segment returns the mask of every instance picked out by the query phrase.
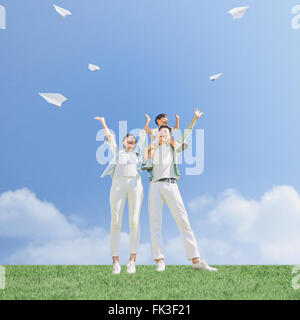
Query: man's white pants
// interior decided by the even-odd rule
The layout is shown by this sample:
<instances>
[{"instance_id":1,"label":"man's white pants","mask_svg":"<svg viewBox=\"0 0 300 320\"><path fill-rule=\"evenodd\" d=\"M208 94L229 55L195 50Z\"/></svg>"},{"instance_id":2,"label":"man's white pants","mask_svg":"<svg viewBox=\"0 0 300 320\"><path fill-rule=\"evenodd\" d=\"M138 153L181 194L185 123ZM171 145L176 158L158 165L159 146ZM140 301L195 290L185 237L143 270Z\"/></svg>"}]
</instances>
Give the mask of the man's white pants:
<instances>
[{"instance_id":1,"label":"man's white pants","mask_svg":"<svg viewBox=\"0 0 300 320\"><path fill-rule=\"evenodd\" d=\"M162 220L163 206L165 202L169 208L180 232L188 260L193 258L200 257L195 237L190 225L188 217L177 183L161 182L151 182L149 191L148 204L150 223L150 227L152 247L153 260L164 258L162 250L162 238L161 234Z\"/></svg>"},{"instance_id":2,"label":"man's white pants","mask_svg":"<svg viewBox=\"0 0 300 320\"><path fill-rule=\"evenodd\" d=\"M127 198L128 198L129 220L130 242L130 253L137 253L138 249L140 235L139 220L140 213L143 197L143 188L140 176L136 177L118 177L114 178L112 184L110 192L111 221L110 240L111 256L120 256L120 236L124 206Z\"/></svg>"}]
</instances>

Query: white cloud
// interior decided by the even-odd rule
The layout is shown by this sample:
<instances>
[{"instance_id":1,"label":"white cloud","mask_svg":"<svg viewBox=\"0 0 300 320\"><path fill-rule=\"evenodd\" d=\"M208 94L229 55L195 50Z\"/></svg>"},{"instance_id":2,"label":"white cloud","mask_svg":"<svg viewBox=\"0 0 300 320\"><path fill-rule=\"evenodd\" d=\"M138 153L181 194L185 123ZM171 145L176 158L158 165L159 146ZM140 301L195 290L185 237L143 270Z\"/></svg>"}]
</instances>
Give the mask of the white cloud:
<instances>
[{"instance_id":1,"label":"white cloud","mask_svg":"<svg viewBox=\"0 0 300 320\"><path fill-rule=\"evenodd\" d=\"M61 238L69 238L78 236L80 232L76 226L68 222L67 220L54 205L46 201L42 201L36 198L36 195L26 188L14 191L8 191L0 195L0 236L5 237L19 237L32 239Z\"/></svg>"},{"instance_id":2,"label":"white cloud","mask_svg":"<svg viewBox=\"0 0 300 320\"><path fill-rule=\"evenodd\" d=\"M251 258L252 263L267 263L292 264L299 263L300 257L300 197L296 190L290 186L277 186L263 195L258 201L246 199L235 190L231 189L227 190L220 195L214 202L213 208L209 211L207 224L210 226L210 230L218 231L222 236L216 239L223 240L231 247L236 249L235 253L243 261L247 260L247 256Z\"/></svg>"},{"instance_id":3,"label":"white cloud","mask_svg":"<svg viewBox=\"0 0 300 320\"><path fill-rule=\"evenodd\" d=\"M206 194L205 195L199 196L194 199L189 203L189 207L191 210L192 211L199 211L203 209L210 204L213 203L213 198L210 196Z\"/></svg>"},{"instance_id":4,"label":"white cloud","mask_svg":"<svg viewBox=\"0 0 300 320\"><path fill-rule=\"evenodd\" d=\"M27 246L16 252L11 257L11 264L81 264L85 265L94 264L111 264L109 240L109 236L106 232L99 228L95 228L86 232L79 237L73 239L53 240L41 244L35 243L31 243ZM121 250L120 259L121 263L126 263L128 258L129 238L127 233L121 232ZM140 264L148 263L150 256L150 248L149 244L141 244L137 262Z\"/></svg>"},{"instance_id":5,"label":"white cloud","mask_svg":"<svg viewBox=\"0 0 300 320\"><path fill-rule=\"evenodd\" d=\"M247 199L233 189L229 189L214 198L207 195L198 197L190 203L192 227L198 242L200 254L211 264L295 264L300 262L300 196L292 186L278 186L267 192L259 200ZM69 220L52 204L46 201L41 201L27 188L14 191L9 191L0 195L0 237L6 241L18 240L23 245L9 254L2 263L10 264L111 264L109 248L109 234L103 228L84 228L87 224L79 217L73 217ZM182 264L187 263L186 256L180 236L169 238L167 232L163 228L163 235L165 242L164 251L167 264ZM153 264L150 243L141 243L138 258L138 264ZM129 252L129 237L128 233L121 233L121 262L126 263ZM202 215L194 214L198 212Z\"/></svg>"},{"instance_id":6,"label":"white cloud","mask_svg":"<svg viewBox=\"0 0 300 320\"><path fill-rule=\"evenodd\" d=\"M10 255L4 263L17 264L111 264L109 240L109 235L103 228L81 229L77 226L85 223L77 217L72 216L70 223L54 205L46 201L41 201L29 189L21 189L19 190L6 192L0 195L0 237L11 239L22 239L24 246L18 249ZM126 263L129 253L129 237L127 233L121 233L121 262ZM146 243L140 245L140 253L138 256L138 263L149 263L151 260L150 249L150 245Z\"/></svg>"},{"instance_id":7,"label":"white cloud","mask_svg":"<svg viewBox=\"0 0 300 320\"><path fill-rule=\"evenodd\" d=\"M109 246L108 235L100 229L96 229L83 233L77 237L62 239L51 239L50 241L42 242L31 242L24 248L22 248L14 253L11 257L11 263L16 264L88 264L111 263L108 261L109 255ZM124 237L126 243L126 236L122 235L122 241Z\"/></svg>"},{"instance_id":8,"label":"white cloud","mask_svg":"<svg viewBox=\"0 0 300 320\"><path fill-rule=\"evenodd\" d=\"M231 258L232 264L236 259L236 253L233 249L230 244L222 240L218 240L201 237L196 237L199 251L201 256L200 257L201 259L204 258L209 262L212 260L217 261L222 264L227 255L232 254ZM169 239L166 239L164 247L165 258L167 264L188 264L190 263L187 259L182 240L180 236Z\"/></svg>"}]
</instances>

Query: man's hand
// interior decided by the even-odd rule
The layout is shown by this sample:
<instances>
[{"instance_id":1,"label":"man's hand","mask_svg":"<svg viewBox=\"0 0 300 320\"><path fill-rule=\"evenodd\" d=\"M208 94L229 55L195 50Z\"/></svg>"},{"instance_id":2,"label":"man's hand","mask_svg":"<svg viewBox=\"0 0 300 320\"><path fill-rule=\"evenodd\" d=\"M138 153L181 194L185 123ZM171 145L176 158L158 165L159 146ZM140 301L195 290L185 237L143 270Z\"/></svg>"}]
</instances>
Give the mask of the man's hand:
<instances>
[{"instance_id":1,"label":"man's hand","mask_svg":"<svg viewBox=\"0 0 300 320\"><path fill-rule=\"evenodd\" d=\"M203 115L203 112L200 112L198 108L196 109L194 109L193 114L194 112L194 116L197 120L198 119Z\"/></svg>"},{"instance_id":2,"label":"man's hand","mask_svg":"<svg viewBox=\"0 0 300 320\"><path fill-rule=\"evenodd\" d=\"M193 110L193 117L190 123L187 128L189 129L193 129L194 126L197 121L203 114L203 112L200 112L198 108L197 108Z\"/></svg>"}]
</instances>

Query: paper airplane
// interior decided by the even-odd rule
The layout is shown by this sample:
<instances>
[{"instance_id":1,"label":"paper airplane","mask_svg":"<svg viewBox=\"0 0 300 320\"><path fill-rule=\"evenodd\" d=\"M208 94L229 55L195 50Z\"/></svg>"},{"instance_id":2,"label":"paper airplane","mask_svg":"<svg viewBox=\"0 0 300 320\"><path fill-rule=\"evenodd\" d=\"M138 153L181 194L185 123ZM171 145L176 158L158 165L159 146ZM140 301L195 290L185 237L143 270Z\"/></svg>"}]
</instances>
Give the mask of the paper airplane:
<instances>
[{"instance_id":1,"label":"paper airplane","mask_svg":"<svg viewBox=\"0 0 300 320\"><path fill-rule=\"evenodd\" d=\"M100 67L96 65L92 64L89 64L88 66L89 70L94 71L100 70Z\"/></svg>"},{"instance_id":2,"label":"paper airplane","mask_svg":"<svg viewBox=\"0 0 300 320\"><path fill-rule=\"evenodd\" d=\"M218 78L222 76L223 73L219 73L219 74L214 75L210 77L210 80L213 81L217 80Z\"/></svg>"},{"instance_id":3,"label":"paper airplane","mask_svg":"<svg viewBox=\"0 0 300 320\"><path fill-rule=\"evenodd\" d=\"M234 8L227 12L232 15L233 19L239 19L243 18L246 12L249 8L249 6L243 6L245 7L240 7Z\"/></svg>"},{"instance_id":4,"label":"paper airplane","mask_svg":"<svg viewBox=\"0 0 300 320\"><path fill-rule=\"evenodd\" d=\"M72 15L72 13L66 9L60 7L54 4L55 5L53 5L56 11L60 14L62 18L64 18L68 15Z\"/></svg>"},{"instance_id":5,"label":"paper airplane","mask_svg":"<svg viewBox=\"0 0 300 320\"><path fill-rule=\"evenodd\" d=\"M63 103L68 99L61 94L57 93L39 93L39 95L45 99L48 103L55 105L59 107L61 107Z\"/></svg>"}]
</instances>

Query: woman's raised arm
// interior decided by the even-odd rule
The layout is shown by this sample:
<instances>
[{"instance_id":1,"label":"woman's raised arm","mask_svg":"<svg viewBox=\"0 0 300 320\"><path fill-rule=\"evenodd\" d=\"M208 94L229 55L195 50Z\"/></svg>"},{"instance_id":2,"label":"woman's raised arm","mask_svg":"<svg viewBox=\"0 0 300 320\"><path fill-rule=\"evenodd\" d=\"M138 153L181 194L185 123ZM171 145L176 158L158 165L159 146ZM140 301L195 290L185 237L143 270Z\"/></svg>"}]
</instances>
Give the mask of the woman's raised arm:
<instances>
[{"instance_id":1,"label":"woman's raised arm","mask_svg":"<svg viewBox=\"0 0 300 320\"><path fill-rule=\"evenodd\" d=\"M102 124L103 129L108 142L110 142L111 137L110 132L106 124L105 119L104 117L100 117L96 116L94 119L98 121Z\"/></svg>"}]
</instances>

